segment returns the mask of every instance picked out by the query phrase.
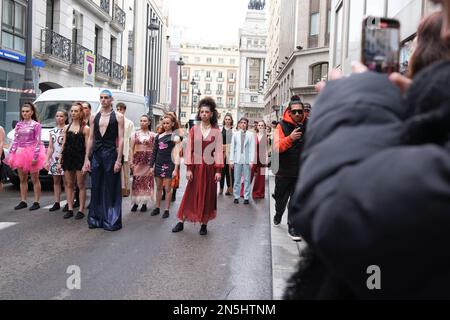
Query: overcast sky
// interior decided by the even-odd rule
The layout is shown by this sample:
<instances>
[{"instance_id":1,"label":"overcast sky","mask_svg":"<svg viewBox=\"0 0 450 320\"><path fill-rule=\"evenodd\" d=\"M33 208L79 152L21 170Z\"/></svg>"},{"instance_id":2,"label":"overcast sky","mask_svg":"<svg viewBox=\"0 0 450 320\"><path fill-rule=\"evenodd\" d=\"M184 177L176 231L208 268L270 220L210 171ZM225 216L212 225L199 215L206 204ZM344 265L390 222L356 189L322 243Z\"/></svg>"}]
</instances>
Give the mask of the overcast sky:
<instances>
[{"instance_id":1,"label":"overcast sky","mask_svg":"<svg viewBox=\"0 0 450 320\"><path fill-rule=\"evenodd\" d=\"M217 44L238 44L238 36L239 28L243 25L248 6L249 0L169 0L169 22L171 29L172 43L178 42L178 36L173 27L182 27L183 31L181 41L184 41Z\"/></svg>"}]
</instances>

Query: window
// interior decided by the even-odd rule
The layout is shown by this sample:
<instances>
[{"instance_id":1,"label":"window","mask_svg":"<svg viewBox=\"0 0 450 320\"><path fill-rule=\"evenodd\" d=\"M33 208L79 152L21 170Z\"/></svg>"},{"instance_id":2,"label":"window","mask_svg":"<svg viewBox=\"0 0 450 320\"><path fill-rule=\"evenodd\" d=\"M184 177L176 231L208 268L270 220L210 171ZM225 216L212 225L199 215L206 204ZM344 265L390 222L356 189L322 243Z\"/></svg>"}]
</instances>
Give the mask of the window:
<instances>
[{"instance_id":1,"label":"window","mask_svg":"<svg viewBox=\"0 0 450 320\"><path fill-rule=\"evenodd\" d=\"M188 96L184 95L182 97L182 105L187 105L188 103Z\"/></svg>"},{"instance_id":2,"label":"window","mask_svg":"<svg viewBox=\"0 0 450 320\"><path fill-rule=\"evenodd\" d=\"M54 0L47 0L46 3L46 28L49 30L53 30L54 18Z\"/></svg>"},{"instance_id":3,"label":"window","mask_svg":"<svg viewBox=\"0 0 450 320\"><path fill-rule=\"evenodd\" d=\"M228 86L228 92L233 93L234 93L235 89L234 90L235 86L231 84L231 85Z\"/></svg>"},{"instance_id":4,"label":"window","mask_svg":"<svg viewBox=\"0 0 450 320\"><path fill-rule=\"evenodd\" d=\"M211 79L211 72L210 71L206 71L206 77L207 79Z\"/></svg>"},{"instance_id":5,"label":"window","mask_svg":"<svg viewBox=\"0 0 450 320\"><path fill-rule=\"evenodd\" d=\"M209 94L211 91L211 84L210 83L206 83L205 88L206 92Z\"/></svg>"},{"instance_id":6,"label":"window","mask_svg":"<svg viewBox=\"0 0 450 320\"><path fill-rule=\"evenodd\" d=\"M195 96L194 94L193 99L194 104L197 104L198 100L198 96L196 94Z\"/></svg>"},{"instance_id":7,"label":"window","mask_svg":"<svg viewBox=\"0 0 450 320\"><path fill-rule=\"evenodd\" d=\"M230 107L234 107L234 97L229 97L228 100L228 106Z\"/></svg>"},{"instance_id":8,"label":"window","mask_svg":"<svg viewBox=\"0 0 450 320\"><path fill-rule=\"evenodd\" d=\"M181 112L181 118L186 118L186 112Z\"/></svg>"},{"instance_id":9,"label":"window","mask_svg":"<svg viewBox=\"0 0 450 320\"><path fill-rule=\"evenodd\" d=\"M325 42L325 46L329 46L330 39L331 23L331 0L327 0L327 12L326 29Z\"/></svg>"},{"instance_id":10,"label":"window","mask_svg":"<svg viewBox=\"0 0 450 320\"><path fill-rule=\"evenodd\" d=\"M314 85L318 83L323 80L327 80L328 76L328 63L321 63L311 67L311 73L312 75L310 83L312 85Z\"/></svg>"},{"instance_id":11,"label":"window","mask_svg":"<svg viewBox=\"0 0 450 320\"><path fill-rule=\"evenodd\" d=\"M310 0L310 21L308 42L308 46L309 48L313 48L318 47L319 43L318 44L320 25L320 0Z\"/></svg>"},{"instance_id":12,"label":"window","mask_svg":"<svg viewBox=\"0 0 450 320\"><path fill-rule=\"evenodd\" d=\"M219 60L219 64L223 64L224 63L224 59L223 58L219 58L218 62Z\"/></svg>"},{"instance_id":13,"label":"window","mask_svg":"<svg viewBox=\"0 0 450 320\"><path fill-rule=\"evenodd\" d=\"M212 58L207 58L206 61L208 63L212 63Z\"/></svg>"},{"instance_id":14,"label":"window","mask_svg":"<svg viewBox=\"0 0 450 320\"><path fill-rule=\"evenodd\" d=\"M229 77L228 75L229 80L234 80L235 78L235 74L233 73L229 73Z\"/></svg>"},{"instance_id":15,"label":"window","mask_svg":"<svg viewBox=\"0 0 450 320\"><path fill-rule=\"evenodd\" d=\"M348 42L346 56L347 58L351 57L354 60L359 60L360 56L361 40L361 24L363 20L364 14L364 1L351 1L350 11L350 15L352 18L349 22Z\"/></svg>"},{"instance_id":16,"label":"window","mask_svg":"<svg viewBox=\"0 0 450 320\"><path fill-rule=\"evenodd\" d=\"M235 59L231 59L230 62L232 65L236 64L236 60Z\"/></svg>"},{"instance_id":17,"label":"window","mask_svg":"<svg viewBox=\"0 0 450 320\"><path fill-rule=\"evenodd\" d=\"M222 84L218 84L217 88L219 89L216 89L220 92L224 91L223 90L223 85Z\"/></svg>"},{"instance_id":18,"label":"window","mask_svg":"<svg viewBox=\"0 0 450 320\"><path fill-rule=\"evenodd\" d=\"M258 101L258 96L251 96L251 102L253 103L257 103Z\"/></svg>"},{"instance_id":19,"label":"window","mask_svg":"<svg viewBox=\"0 0 450 320\"><path fill-rule=\"evenodd\" d=\"M3 0L2 17L2 45L3 47L18 51L25 51L25 32L26 8L25 4L20 1L7 0Z\"/></svg>"},{"instance_id":20,"label":"window","mask_svg":"<svg viewBox=\"0 0 450 320\"><path fill-rule=\"evenodd\" d=\"M335 32L336 36L334 52L334 67L340 66L342 61L343 39L342 40L343 34L343 5L341 4L337 10L336 13L336 21Z\"/></svg>"},{"instance_id":21,"label":"window","mask_svg":"<svg viewBox=\"0 0 450 320\"><path fill-rule=\"evenodd\" d=\"M199 70L195 70L194 73L194 78L195 80L199 80L200 78L200 71Z\"/></svg>"},{"instance_id":22,"label":"window","mask_svg":"<svg viewBox=\"0 0 450 320\"><path fill-rule=\"evenodd\" d=\"M223 102L223 98L221 97L217 97L217 102L220 106Z\"/></svg>"},{"instance_id":23,"label":"window","mask_svg":"<svg viewBox=\"0 0 450 320\"><path fill-rule=\"evenodd\" d=\"M190 69L183 69L182 72L182 78L184 79L188 79L189 77L189 72L188 70Z\"/></svg>"},{"instance_id":24,"label":"window","mask_svg":"<svg viewBox=\"0 0 450 320\"><path fill-rule=\"evenodd\" d=\"M218 79L223 79L223 72L218 72Z\"/></svg>"}]
</instances>

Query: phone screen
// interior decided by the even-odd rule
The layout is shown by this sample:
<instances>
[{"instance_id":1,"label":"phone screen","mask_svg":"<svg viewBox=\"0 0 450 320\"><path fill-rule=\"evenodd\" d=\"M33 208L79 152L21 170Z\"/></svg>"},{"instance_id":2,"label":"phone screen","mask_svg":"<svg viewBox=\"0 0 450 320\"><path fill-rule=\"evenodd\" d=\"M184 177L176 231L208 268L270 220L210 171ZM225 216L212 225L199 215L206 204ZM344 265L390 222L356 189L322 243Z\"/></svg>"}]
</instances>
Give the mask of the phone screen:
<instances>
[{"instance_id":1,"label":"phone screen","mask_svg":"<svg viewBox=\"0 0 450 320\"><path fill-rule=\"evenodd\" d=\"M398 20L372 17L367 17L363 22L362 53L362 62L372 71L389 74L395 72L399 72L400 64L400 24Z\"/></svg>"}]
</instances>

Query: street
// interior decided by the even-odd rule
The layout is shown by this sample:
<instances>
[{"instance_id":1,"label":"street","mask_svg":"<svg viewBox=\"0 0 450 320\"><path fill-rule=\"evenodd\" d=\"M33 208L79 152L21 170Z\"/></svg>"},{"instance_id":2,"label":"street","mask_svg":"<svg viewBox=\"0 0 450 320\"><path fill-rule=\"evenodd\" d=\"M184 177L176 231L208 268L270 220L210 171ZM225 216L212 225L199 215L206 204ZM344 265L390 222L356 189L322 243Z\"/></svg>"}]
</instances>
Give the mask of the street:
<instances>
[{"instance_id":1,"label":"street","mask_svg":"<svg viewBox=\"0 0 450 320\"><path fill-rule=\"evenodd\" d=\"M0 299L66 299L70 300L101 299L160 299L169 300L250 299L255 300L272 299L272 279L269 204L268 199L252 203L248 206L233 204L232 197L218 196L218 218L209 224L207 237L201 237L198 233L201 226L186 223L183 233L174 234L170 231L177 221L176 213L185 184L182 180L176 203L171 212L171 217L166 220L149 215L154 206L150 204L148 213L131 213L130 197L123 200L123 229L114 233L98 230L89 230L86 221L64 220L62 211L51 213L45 208L32 213L26 209L18 212L12 209L19 201L19 192L7 184L0 196ZM68 290L66 283L72 273L66 273L69 266L79 266L81 274L81 290ZM41 200L41 207L53 205L53 192L45 190Z\"/></svg>"}]
</instances>

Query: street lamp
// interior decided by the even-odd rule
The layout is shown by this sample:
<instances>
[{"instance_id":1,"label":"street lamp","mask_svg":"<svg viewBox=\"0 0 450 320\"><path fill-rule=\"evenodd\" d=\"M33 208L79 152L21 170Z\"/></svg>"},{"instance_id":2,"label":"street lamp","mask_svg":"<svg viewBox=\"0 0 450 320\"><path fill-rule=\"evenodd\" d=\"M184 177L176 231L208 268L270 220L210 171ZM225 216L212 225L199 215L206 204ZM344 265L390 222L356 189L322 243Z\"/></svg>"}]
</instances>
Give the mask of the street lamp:
<instances>
[{"instance_id":1,"label":"street lamp","mask_svg":"<svg viewBox=\"0 0 450 320\"><path fill-rule=\"evenodd\" d=\"M154 40L157 36L160 29L160 27L158 23L156 18L151 18L150 23L147 28L147 35L149 29L150 33L151 43L151 52L149 55L149 77L150 75L148 91L149 103L149 114L153 122L153 103L154 105L153 96L153 89L154 85L152 77L152 59L151 55L155 54L154 53ZM148 40L148 35L147 38Z\"/></svg>"},{"instance_id":2,"label":"street lamp","mask_svg":"<svg viewBox=\"0 0 450 320\"><path fill-rule=\"evenodd\" d=\"M192 88L192 100L191 111L191 115L194 111L194 93L195 85L197 84L194 79L195 78L193 78L190 84L191 84Z\"/></svg>"},{"instance_id":3,"label":"street lamp","mask_svg":"<svg viewBox=\"0 0 450 320\"><path fill-rule=\"evenodd\" d=\"M177 63L178 67L179 65L179 92L178 109L178 119L180 122L181 124L181 92L182 74L182 68L185 64L182 57L180 57L178 62Z\"/></svg>"},{"instance_id":4,"label":"street lamp","mask_svg":"<svg viewBox=\"0 0 450 320\"><path fill-rule=\"evenodd\" d=\"M27 102L34 102L36 98L36 94L34 90L33 74L32 57L32 25L33 21L32 17L33 2L32 0L28 0L27 4L26 37L25 49L26 59L25 70L24 77L23 90L20 97L20 107Z\"/></svg>"}]
</instances>

